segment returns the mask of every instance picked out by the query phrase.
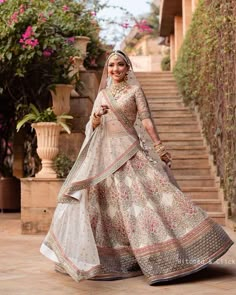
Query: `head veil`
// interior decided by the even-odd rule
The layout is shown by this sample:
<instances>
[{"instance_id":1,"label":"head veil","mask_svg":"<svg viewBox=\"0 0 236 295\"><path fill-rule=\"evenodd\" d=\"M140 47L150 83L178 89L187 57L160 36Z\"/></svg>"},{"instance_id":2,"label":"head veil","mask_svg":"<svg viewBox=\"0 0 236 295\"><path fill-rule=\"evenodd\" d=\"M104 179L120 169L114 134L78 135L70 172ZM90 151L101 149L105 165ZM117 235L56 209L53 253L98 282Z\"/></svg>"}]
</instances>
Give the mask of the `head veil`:
<instances>
[{"instance_id":1,"label":"head veil","mask_svg":"<svg viewBox=\"0 0 236 295\"><path fill-rule=\"evenodd\" d=\"M133 68L131 61L127 55L123 52L119 50L116 50L109 55L104 66L104 68L100 84L99 88L99 92L103 89L108 88L112 83L112 78L110 77L108 77L108 65L109 61L112 56L117 55L121 57L126 63L128 65L129 69L127 76L127 83L131 85L135 85L140 86L140 85L134 73Z\"/></svg>"}]
</instances>

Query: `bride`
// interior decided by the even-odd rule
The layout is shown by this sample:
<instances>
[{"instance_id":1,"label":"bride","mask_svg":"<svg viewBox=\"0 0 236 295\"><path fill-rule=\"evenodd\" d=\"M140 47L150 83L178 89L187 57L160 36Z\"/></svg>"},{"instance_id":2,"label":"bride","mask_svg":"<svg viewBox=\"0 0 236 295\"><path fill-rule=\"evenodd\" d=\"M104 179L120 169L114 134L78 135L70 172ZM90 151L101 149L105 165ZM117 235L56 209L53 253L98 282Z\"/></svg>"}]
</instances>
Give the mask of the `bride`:
<instances>
[{"instance_id":1,"label":"bride","mask_svg":"<svg viewBox=\"0 0 236 295\"><path fill-rule=\"evenodd\" d=\"M144 275L150 285L188 275L200 270L219 258L232 246L233 242L221 227L210 218L207 213L197 206L181 192L171 173L171 155L167 152L158 135L153 123L146 98L134 74L130 60L123 51L113 51L106 61L98 95L95 101L91 115L86 127L86 137L77 159L61 189L58 198L58 202L49 232L43 242L40 251L44 255L56 263L56 270L70 275L74 280L79 281L84 279L107 280L126 278L140 275ZM144 136L143 128L153 143L154 149L150 150Z\"/></svg>"}]
</instances>

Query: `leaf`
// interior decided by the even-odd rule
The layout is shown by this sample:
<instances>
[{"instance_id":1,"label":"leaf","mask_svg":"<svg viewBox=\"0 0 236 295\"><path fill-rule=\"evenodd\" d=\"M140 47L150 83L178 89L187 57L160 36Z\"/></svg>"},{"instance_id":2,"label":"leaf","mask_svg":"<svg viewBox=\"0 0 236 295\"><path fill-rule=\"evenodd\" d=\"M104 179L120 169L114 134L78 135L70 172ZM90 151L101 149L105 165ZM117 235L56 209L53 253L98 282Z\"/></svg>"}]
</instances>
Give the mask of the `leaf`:
<instances>
[{"instance_id":1,"label":"leaf","mask_svg":"<svg viewBox=\"0 0 236 295\"><path fill-rule=\"evenodd\" d=\"M57 116L58 121L62 119L73 119L73 116L69 115L62 115L64 114Z\"/></svg>"},{"instance_id":2,"label":"leaf","mask_svg":"<svg viewBox=\"0 0 236 295\"><path fill-rule=\"evenodd\" d=\"M61 121L59 121L58 124L61 125L64 130L69 134L71 133L71 131L68 125L65 123Z\"/></svg>"},{"instance_id":3,"label":"leaf","mask_svg":"<svg viewBox=\"0 0 236 295\"><path fill-rule=\"evenodd\" d=\"M40 115L40 113L36 106L31 103L30 104L29 106L30 108L37 117L41 116Z\"/></svg>"},{"instance_id":4,"label":"leaf","mask_svg":"<svg viewBox=\"0 0 236 295\"><path fill-rule=\"evenodd\" d=\"M11 60L12 56L12 52L7 52L6 55L7 59L10 60Z\"/></svg>"},{"instance_id":5,"label":"leaf","mask_svg":"<svg viewBox=\"0 0 236 295\"><path fill-rule=\"evenodd\" d=\"M20 129L26 122L33 121L37 118L36 117L34 114L30 113L30 114L25 115L22 120L18 121L16 128L16 129L18 133Z\"/></svg>"}]
</instances>

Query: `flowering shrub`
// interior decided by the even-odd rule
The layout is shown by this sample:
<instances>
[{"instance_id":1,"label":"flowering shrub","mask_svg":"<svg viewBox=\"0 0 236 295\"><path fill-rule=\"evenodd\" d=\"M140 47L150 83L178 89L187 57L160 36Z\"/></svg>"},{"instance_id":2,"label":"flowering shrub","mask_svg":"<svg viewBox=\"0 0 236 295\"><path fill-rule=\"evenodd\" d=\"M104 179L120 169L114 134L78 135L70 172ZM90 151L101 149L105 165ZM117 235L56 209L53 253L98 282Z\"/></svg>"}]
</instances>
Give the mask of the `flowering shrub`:
<instances>
[{"instance_id":1,"label":"flowering shrub","mask_svg":"<svg viewBox=\"0 0 236 295\"><path fill-rule=\"evenodd\" d=\"M11 73L11 76L26 77L28 72L39 71L42 79L46 79L48 83L53 82L62 83L67 82L69 72L71 68L73 61L70 57L80 54L73 46L74 40L74 36L83 35L90 37L97 44L97 37L94 33L97 25L92 22L92 15L83 4L79 3L74 0L33 0L29 1L23 0L0 0L0 60L1 72ZM4 85L1 85L2 91L4 90Z\"/></svg>"},{"instance_id":2,"label":"flowering shrub","mask_svg":"<svg viewBox=\"0 0 236 295\"><path fill-rule=\"evenodd\" d=\"M48 107L51 97L48 90L48 86L55 83L70 83L71 79L69 74L73 65L73 56L81 54L74 47L75 36L81 35L90 37L91 41L88 54L89 58L96 59L99 54L101 46L97 32L98 27L96 22L94 22L94 17L85 5L85 1L67 0L0 0L0 115L2 112L4 117L0 117L0 176L3 167L9 166L10 160L8 140L15 135L11 133L6 133L6 129L1 122L2 118L7 122L6 115L10 114L7 118L11 119L13 125L18 118L14 115L16 106L20 103L23 104L36 103L42 110Z\"/></svg>"}]
</instances>

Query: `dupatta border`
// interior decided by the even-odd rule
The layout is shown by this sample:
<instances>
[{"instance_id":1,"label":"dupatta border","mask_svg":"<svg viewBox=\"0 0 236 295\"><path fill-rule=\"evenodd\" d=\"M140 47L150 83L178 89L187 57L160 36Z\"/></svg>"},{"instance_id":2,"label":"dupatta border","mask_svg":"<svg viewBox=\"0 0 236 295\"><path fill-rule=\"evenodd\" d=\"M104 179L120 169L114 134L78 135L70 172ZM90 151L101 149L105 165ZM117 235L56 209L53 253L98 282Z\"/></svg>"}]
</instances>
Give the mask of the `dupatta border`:
<instances>
[{"instance_id":1,"label":"dupatta border","mask_svg":"<svg viewBox=\"0 0 236 295\"><path fill-rule=\"evenodd\" d=\"M78 200L74 198L71 194L72 194L77 191L84 189L91 185L94 185L100 182L106 178L117 170L139 151L138 145L138 142L134 142L127 152L119 157L119 160L114 163L113 163L100 175L95 176L91 178L77 182L72 183L71 187L69 189L64 195L59 198L58 202L61 203L67 203L78 202ZM69 199L72 198L72 200Z\"/></svg>"},{"instance_id":2,"label":"dupatta border","mask_svg":"<svg viewBox=\"0 0 236 295\"><path fill-rule=\"evenodd\" d=\"M60 264L65 270L74 280L78 282L82 280L90 278L96 275L101 272L101 266L100 264L92 266L90 269L86 270L79 269L64 252L63 249L60 244L52 230L50 230L48 236L47 241L43 243L50 249L55 252L55 253L59 259L60 263Z\"/></svg>"},{"instance_id":3,"label":"dupatta border","mask_svg":"<svg viewBox=\"0 0 236 295\"><path fill-rule=\"evenodd\" d=\"M103 92L105 95L106 100L114 113L120 122L127 131L127 132L133 136L134 135L136 135L136 133L135 129L129 120L121 110L117 104L116 101L113 96L109 90L110 89L104 89Z\"/></svg>"}]
</instances>

